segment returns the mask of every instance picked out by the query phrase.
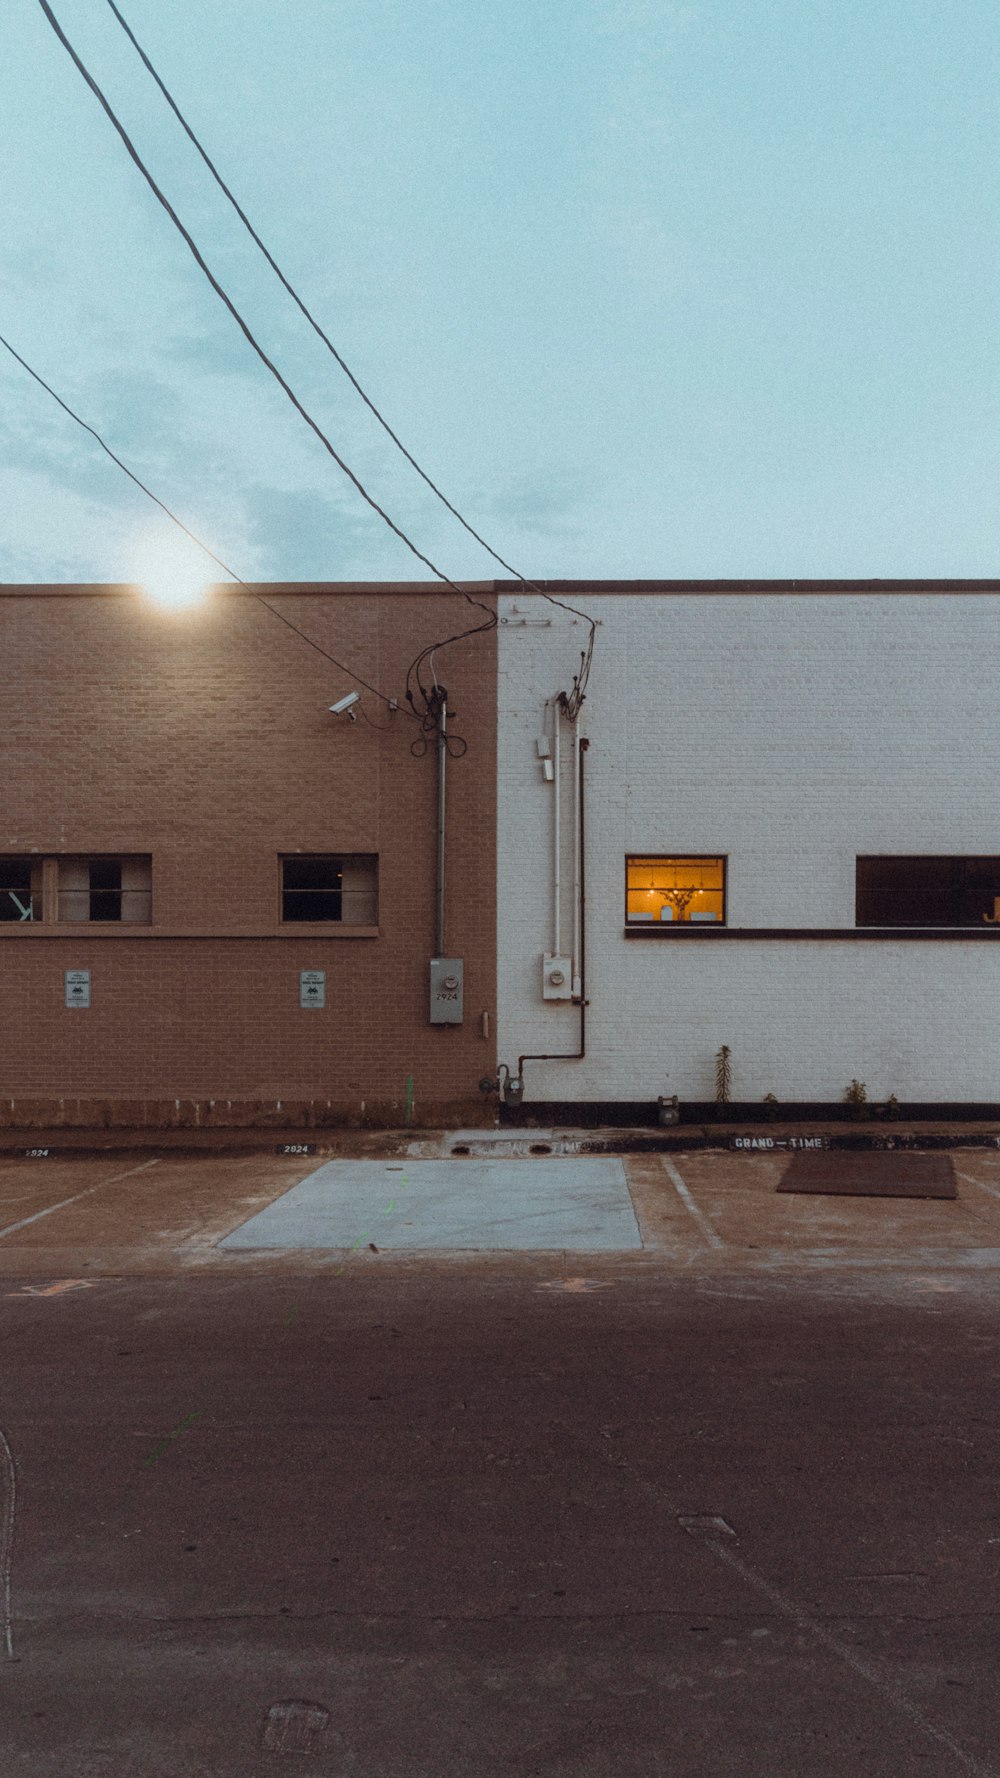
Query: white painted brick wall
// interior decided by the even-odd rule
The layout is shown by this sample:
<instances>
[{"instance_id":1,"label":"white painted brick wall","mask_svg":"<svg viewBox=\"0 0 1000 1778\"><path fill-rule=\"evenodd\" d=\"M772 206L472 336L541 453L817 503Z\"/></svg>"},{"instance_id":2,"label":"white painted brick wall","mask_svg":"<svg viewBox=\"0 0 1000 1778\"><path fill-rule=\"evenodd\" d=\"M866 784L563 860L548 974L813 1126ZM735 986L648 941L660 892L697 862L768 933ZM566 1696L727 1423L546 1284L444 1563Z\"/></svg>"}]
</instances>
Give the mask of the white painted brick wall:
<instances>
[{"instance_id":1,"label":"white painted brick wall","mask_svg":"<svg viewBox=\"0 0 1000 1778\"><path fill-rule=\"evenodd\" d=\"M1000 854L997 778L1000 767L1000 594L582 594L566 597L601 620L582 726L591 743L586 762L588 1056L584 1062L526 1064L526 1100L650 1100L665 1092L700 1101L714 1097L714 1055L722 1042L733 1049L733 1098L839 1100L853 1076L866 1081L871 1099L1000 1101L1000 949L963 941L647 940L624 938L624 856L630 852L728 855L730 927L854 927L855 857L864 853ZM535 747L545 699L569 687L587 634L584 626L537 596L501 598L502 620L521 612L552 618L546 629L501 622L498 810L499 1056L514 1068L519 1053L577 1048L580 1012L541 1000L541 956L551 937L552 786L544 782Z\"/></svg>"}]
</instances>

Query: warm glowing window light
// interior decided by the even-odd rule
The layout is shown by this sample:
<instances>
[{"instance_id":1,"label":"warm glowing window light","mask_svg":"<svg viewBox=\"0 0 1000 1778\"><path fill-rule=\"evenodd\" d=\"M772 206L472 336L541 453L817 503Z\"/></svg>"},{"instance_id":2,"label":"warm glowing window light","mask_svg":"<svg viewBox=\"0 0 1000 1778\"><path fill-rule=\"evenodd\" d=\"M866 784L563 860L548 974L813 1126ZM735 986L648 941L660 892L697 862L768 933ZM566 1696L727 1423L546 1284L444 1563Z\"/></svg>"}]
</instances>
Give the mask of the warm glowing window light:
<instances>
[{"instance_id":1,"label":"warm glowing window light","mask_svg":"<svg viewBox=\"0 0 1000 1778\"><path fill-rule=\"evenodd\" d=\"M725 924L725 858L721 856L672 856L629 856L626 861L626 920L628 924L685 923Z\"/></svg>"},{"instance_id":2,"label":"warm glowing window light","mask_svg":"<svg viewBox=\"0 0 1000 1778\"><path fill-rule=\"evenodd\" d=\"M132 580L144 596L162 609L172 611L188 610L204 602L211 582L210 566L204 552L180 532L171 527L150 527L136 539L132 557Z\"/></svg>"}]
</instances>

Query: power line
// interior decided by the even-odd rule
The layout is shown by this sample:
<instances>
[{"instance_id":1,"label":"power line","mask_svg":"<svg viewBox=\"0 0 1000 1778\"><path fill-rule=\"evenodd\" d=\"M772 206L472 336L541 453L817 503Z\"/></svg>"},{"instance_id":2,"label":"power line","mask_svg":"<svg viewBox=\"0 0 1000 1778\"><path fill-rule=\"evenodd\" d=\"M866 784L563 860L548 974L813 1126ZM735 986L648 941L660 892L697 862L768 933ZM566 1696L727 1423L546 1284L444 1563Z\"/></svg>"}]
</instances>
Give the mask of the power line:
<instances>
[{"instance_id":1,"label":"power line","mask_svg":"<svg viewBox=\"0 0 1000 1778\"><path fill-rule=\"evenodd\" d=\"M496 614L453 581L420 550L366 489L335 448L325 433L259 343L234 303L211 270L189 232L153 177L104 93L81 59L60 25L47 0L37 0L45 17L117 132L129 155L186 244L200 269L243 333L251 347L281 388L293 406L367 503L406 546L436 577L471 604L486 612L489 623L478 628L494 628L497 622Z\"/></svg>"},{"instance_id":2,"label":"power line","mask_svg":"<svg viewBox=\"0 0 1000 1778\"><path fill-rule=\"evenodd\" d=\"M72 419L91 435L110 458L137 487L165 512L168 517L232 579L240 582L240 577L189 529L177 515L130 470L126 464L115 454L96 430L69 406L66 402L16 350L4 336L0 335L0 342L11 355Z\"/></svg>"},{"instance_id":3,"label":"power line","mask_svg":"<svg viewBox=\"0 0 1000 1778\"><path fill-rule=\"evenodd\" d=\"M111 11L213 178L274 273L313 330L349 380L365 404L404 457L435 495L464 528L495 561L523 585L559 606L585 619L591 626L589 648L582 661L581 681L589 676L589 661L592 654L595 624L586 614L545 592L532 581L519 574L474 528L446 496L408 450L369 395L279 265L220 173L151 60L138 41L115 0L106 0Z\"/></svg>"},{"instance_id":4,"label":"power line","mask_svg":"<svg viewBox=\"0 0 1000 1778\"><path fill-rule=\"evenodd\" d=\"M267 609L328 660L391 707L395 701L388 698L318 644L233 570L180 519L111 449L95 428L85 421L15 349L5 337L0 334L0 343L23 368L52 398L64 412L93 437L104 452L143 493L158 506L179 529L232 579L245 588Z\"/></svg>"}]
</instances>

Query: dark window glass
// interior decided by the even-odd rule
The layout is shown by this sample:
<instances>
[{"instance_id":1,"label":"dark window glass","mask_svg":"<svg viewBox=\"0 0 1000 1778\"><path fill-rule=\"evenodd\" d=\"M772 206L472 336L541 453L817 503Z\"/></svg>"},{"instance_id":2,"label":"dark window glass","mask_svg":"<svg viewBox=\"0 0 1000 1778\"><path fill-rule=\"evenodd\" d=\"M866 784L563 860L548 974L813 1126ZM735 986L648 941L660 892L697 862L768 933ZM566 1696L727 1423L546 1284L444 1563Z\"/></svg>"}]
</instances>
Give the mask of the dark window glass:
<instances>
[{"instance_id":1,"label":"dark window glass","mask_svg":"<svg viewBox=\"0 0 1000 1778\"><path fill-rule=\"evenodd\" d=\"M319 891L339 889L342 881L342 871L339 859L323 858L289 858L284 861L284 889L298 891Z\"/></svg>"},{"instance_id":2,"label":"dark window glass","mask_svg":"<svg viewBox=\"0 0 1000 1778\"><path fill-rule=\"evenodd\" d=\"M885 856L857 858L856 925L864 927L978 927L995 923L1000 912L1000 857Z\"/></svg>"},{"instance_id":3,"label":"dark window glass","mask_svg":"<svg viewBox=\"0 0 1000 1778\"><path fill-rule=\"evenodd\" d=\"M25 858L8 858L0 859L0 921L20 922L34 918L32 894L32 860Z\"/></svg>"},{"instance_id":4,"label":"dark window glass","mask_svg":"<svg viewBox=\"0 0 1000 1778\"><path fill-rule=\"evenodd\" d=\"M342 873L340 860L328 858L296 858L284 860L282 908L283 921L341 921L343 912Z\"/></svg>"},{"instance_id":5,"label":"dark window glass","mask_svg":"<svg viewBox=\"0 0 1000 1778\"><path fill-rule=\"evenodd\" d=\"M287 857L282 860L282 921L339 921L346 925L374 926L377 922L377 857L373 855L340 855L335 856Z\"/></svg>"},{"instance_id":6,"label":"dark window glass","mask_svg":"<svg viewBox=\"0 0 1000 1778\"><path fill-rule=\"evenodd\" d=\"M96 859L90 861L89 870L90 891L89 902L90 921L120 921L122 916L122 872L121 861L116 859Z\"/></svg>"}]
</instances>

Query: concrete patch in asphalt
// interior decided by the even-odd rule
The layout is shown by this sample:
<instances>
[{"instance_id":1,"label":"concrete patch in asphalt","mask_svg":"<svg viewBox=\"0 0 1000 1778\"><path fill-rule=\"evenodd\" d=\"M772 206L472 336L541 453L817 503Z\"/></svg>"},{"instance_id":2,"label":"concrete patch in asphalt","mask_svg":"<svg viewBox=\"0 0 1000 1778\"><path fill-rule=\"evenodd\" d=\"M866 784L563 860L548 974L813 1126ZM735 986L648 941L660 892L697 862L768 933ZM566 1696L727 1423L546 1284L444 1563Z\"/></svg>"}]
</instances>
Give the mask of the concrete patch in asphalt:
<instances>
[{"instance_id":1,"label":"concrete patch in asphalt","mask_svg":"<svg viewBox=\"0 0 1000 1778\"><path fill-rule=\"evenodd\" d=\"M268 1711L261 1744L266 1750L284 1752L313 1752L318 1740L329 1720L329 1712L322 1706L292 1698L275 1704Z\"/></svg>"},{"instance_id":2,"label":"concrete patch in asphalt","mask_svg":"<svg viewBox=\"0 0 1000 1778\"><path fill-rule=\"evenodd\" d=\"M448 1161L412 1160L401 1169L378 1161L337 1160L326 1163L217 1244L224 1249L356 1249L374 1244L378 1250L427 1249L612 1252L639 1249L643 1246L629 1192L624 1163L618 1158L505 1160L472 1158Z\"/></svg>"}]
</instances>

